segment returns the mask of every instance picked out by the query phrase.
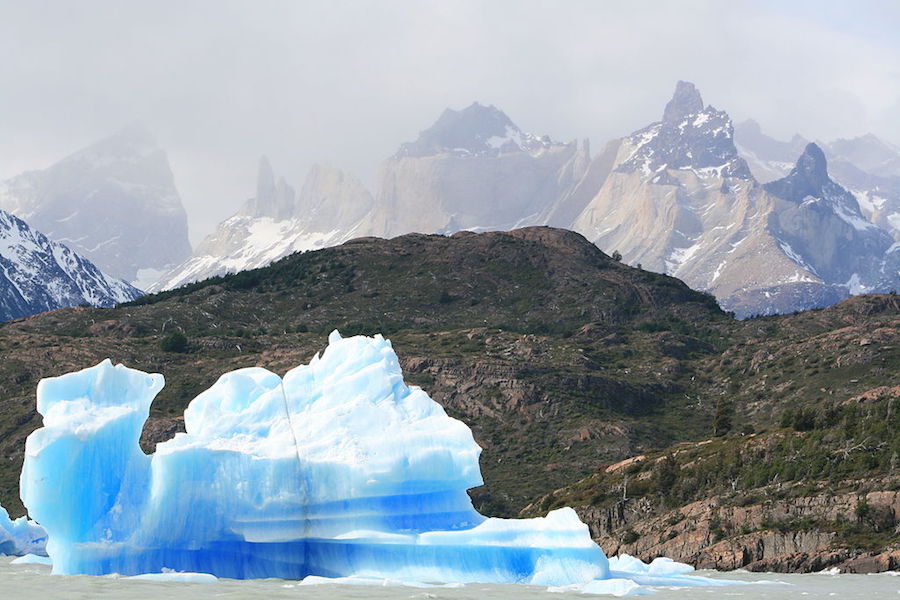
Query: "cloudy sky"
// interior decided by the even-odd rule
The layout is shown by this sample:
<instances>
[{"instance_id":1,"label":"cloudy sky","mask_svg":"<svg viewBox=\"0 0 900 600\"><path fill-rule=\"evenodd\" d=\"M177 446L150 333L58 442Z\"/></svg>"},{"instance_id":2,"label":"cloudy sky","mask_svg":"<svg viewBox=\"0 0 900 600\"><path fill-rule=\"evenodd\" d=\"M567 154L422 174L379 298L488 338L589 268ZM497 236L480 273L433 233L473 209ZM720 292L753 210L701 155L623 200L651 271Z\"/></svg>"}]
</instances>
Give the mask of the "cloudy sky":
<instances>
[{"instance_id":1,"label":"cloudy sky","mask_svg":"<svg viewBox=\"0 0 900 600\"><path fill-rule=\"evenodd\" d=\"M312 162L328 162L355 172L369 184L375 182L378 162L433 122L445 107L461 108L476 100L502 108L522 129L564 140L589 136L595 146L657 120L678 78L695 82L708 103L728 111L735 119L756 118L768 133L785 139L795 132L820 140L871 132L900 145L900 1L664 1L410 0L226 1L220 0L94 1L0 0L0 179L47 164L134 121L144 122L167 151L189 216L194 244L253 193L257 158L267 153L277 171L298 187Z\"/></svg>"}]
</instances>

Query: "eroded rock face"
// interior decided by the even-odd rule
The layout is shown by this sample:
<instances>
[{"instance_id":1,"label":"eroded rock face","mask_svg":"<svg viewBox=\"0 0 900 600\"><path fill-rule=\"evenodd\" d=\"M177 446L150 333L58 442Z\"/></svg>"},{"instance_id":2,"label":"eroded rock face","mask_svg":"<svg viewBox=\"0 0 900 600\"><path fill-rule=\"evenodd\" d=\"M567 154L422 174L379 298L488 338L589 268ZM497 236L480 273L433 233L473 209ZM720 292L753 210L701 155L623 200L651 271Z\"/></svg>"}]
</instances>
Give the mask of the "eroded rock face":
<instances>
[{"instance_id":1,"label":"eroded rock face","mask_svg":"<svg viewBox=\"0 0 900 600\"><path fill-rule=\"evenodd\" d=\"M665 556L692 564L697 568L727 570L742 568L754 571L809 572L835 567L843 572L864 573L895 569L900 559L900 549L890 549L880 552L867 552L836 547L836 535L825 523L853 522L858 519L857 508L862 500L883 520L886 527L896 527L900 520L900 491L876 491L861 496L856 494L826 495L780 500L775 499L742 507L727 506L718 498L694 502L679 509L661 514L645 500L621 503L603 509L589 507L578 510L582 520L590 526L592 536L612 554L624 552L647 559L657 556ZM779 524L805 520L811 524L808 529L780 528ZM635 542L623 543L624 532L632 529L639 537Z\"/></svg>"},{"instance_id":2,"label":"eroded rock face","mask_svg":"<svg viewBox=\"0 0 900 600\"><path fill-rule=\"evenodd\" d=\"M580 182L590 160L588 144L554 142L547 136L539 137L521 130L500 109L475 103L462 111L446 110L433 126L421 132L417 140L403 145L395 155L382 164L372 234L388 237L410 232L451 233L461 230L506 230L526 225L546 223L548 212Z\"/></svg>"},{"instance_id":3,"label":"eroded rock face","mask_svg":"<svg viewBox=\"0 0 900 600\"><path fill-rule=\"evenodd\" d=\"M581 172L572 163L583 162L579 154L584 151L575 143L565 145L555 145L536 155L520 150L493 156L457 156L449 152L431 156L394 158L385 162L382 167L378 199L372 221L374 235L389 237L411 232L452 233L461 230L506 230L542 222L540 215L581 178Z\"/></svg>"}]
</instances>

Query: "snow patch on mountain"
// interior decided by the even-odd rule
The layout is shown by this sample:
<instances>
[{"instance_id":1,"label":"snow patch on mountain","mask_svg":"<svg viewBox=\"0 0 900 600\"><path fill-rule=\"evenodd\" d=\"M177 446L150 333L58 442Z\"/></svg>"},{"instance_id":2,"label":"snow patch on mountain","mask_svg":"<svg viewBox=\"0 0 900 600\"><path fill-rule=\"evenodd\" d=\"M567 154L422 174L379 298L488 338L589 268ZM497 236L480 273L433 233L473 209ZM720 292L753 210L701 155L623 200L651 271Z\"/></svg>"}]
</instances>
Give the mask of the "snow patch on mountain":
<instances>
[{"instance_id":1,"label":"snow patch on mountain","mask_svg":"<svg viewBox=\"0 0 900 600\"><path fill-rule=\"evenodd\" d=\"M416 141L402 144L394 158L416 158L449 154L459 157L497 156L508 153L522 152L536 156L550 148L559 145L547 136L538 136L521 130L500 110L493 106L485 106L475 102L467 108L460 110L447 109L433 125L419 134Z\"/></svg>"},{"instance_id":2,"label":"snow patch on mountain","mask_svg":"<svg viewBox=\"0 0 900 600\"><path fill-rule=\"evenodd\" d=\"M149 291L169 289L214 276L262 267L287 255L336 245L365 234L372 206L372 198L361 182L351 175L331 167L316 165L310 171L298 195L284 179L276 180L268 162L264 157L260 162L256 195L245 203L238 213L222 222L197 248L192 257L163 274Z\"/></svg>"},{"instance_id":3,"label":"snow patch on mountain","mask_svg":"<svg viewBox=\"0 0 900 600\"><path fill-rule=\"evenodd\" d=\"M96 266L67 247L48 238L17 217L0 209L0 294L0 320L8 320L58 308L89 304L95 306L109 306L134 299L142 295L141 291L120 280L105 275Z\"/></svg>"}]
</instances>

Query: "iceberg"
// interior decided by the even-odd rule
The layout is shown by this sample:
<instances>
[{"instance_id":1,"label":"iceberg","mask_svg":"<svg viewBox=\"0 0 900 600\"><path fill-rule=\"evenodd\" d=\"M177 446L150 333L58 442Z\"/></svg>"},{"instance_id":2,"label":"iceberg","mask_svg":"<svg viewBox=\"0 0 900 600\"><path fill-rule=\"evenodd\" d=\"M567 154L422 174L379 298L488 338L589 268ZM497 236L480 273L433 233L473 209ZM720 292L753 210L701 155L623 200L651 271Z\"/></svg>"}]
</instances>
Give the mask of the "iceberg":
<instances>
[{"instance_id":1,"label":"iceberg","mask_svg":"<svg viewBox=\"0 0 900 600\"><path fill-rule=\"evenodd\" d=\"M28 437L21 481L21 496L30 514L48 533L47 551L57 574L206 573L223 578L314 578L448 582L519 583L559 587L585 584L611 578L609 562L573 509L563 508L536 519L485 518L474 509L466 490L483 484L478 462L480 450L466 424L452 418L420 388L406 385L392 344L381 336L343 338L334 331L324 352L281 377L258 366L229 372L190 402L184 414L186 432L158 445L148 457L137 444L153 398L164 386L163 376L112 364L109 360L84 370L42 380L37 388L37 407L44 425ZM638 569L647 580L685 579L683 568Z\"/></svg>"},{"instance_id":2,"label":"iceberg","mask_svg":"<svg viewBox=\"0 0 900 600\"><path fill-rule=\"evenodd\" d=\"M46 547L47 534L43 528L26 517L11 520L6 509L0 504L0 555L21 556L30 555L47 556Z\"/></svg>"}]
</instances>

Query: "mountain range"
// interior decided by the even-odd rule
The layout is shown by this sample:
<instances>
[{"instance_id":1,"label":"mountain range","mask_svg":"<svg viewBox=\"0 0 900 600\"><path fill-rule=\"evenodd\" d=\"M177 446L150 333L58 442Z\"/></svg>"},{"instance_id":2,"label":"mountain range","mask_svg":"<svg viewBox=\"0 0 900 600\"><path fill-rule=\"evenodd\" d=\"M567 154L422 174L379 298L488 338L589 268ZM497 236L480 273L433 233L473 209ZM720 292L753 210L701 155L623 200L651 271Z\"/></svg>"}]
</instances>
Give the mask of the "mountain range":
<instances>
[{"instance_id":1,"label":"mountain range","mask_svg":"<svg viewBox=\"0 0 900 600\"><path fill-rule=\"evenodd\" d=\"M167 272L149 290L158 292L212 276L263 266L287 254L338 244L358 236L394 237L408 232L447 233L463 230L503 230L547 221L556 201L570 192L581 179L588 164L588 143L558 143L520 130L500 109L476 103L460 111L446 110L432 127L422 131L416 141L407 143L380 165L378 193L372 195L356 177L333 167L318 164L309 171L298 195L284 179L275 180L267 159L260 163L256 195L201 243L191 258Z\"/></svg>"},{"instance_id":2,"label":"mountain range","mask_svg":"<svg viewBox=\"0 0 900 600\"><path fill-rule=\"evenodd\" d=\"M741 316L787 312L828 305L855 292L895 289L900 279L897 267L897 250L889 234L864 218L854 196L829 179L825 155L815 144L806 145L788 176L762 186L734 145L733 125L726 113L705 105L693 84L680 82L660 121L621 140L613 166L600 189L571 226L603 248L618 248L625 261L679 277L693 287L714 293L723 307Z\"/></svg>"},{"instance_id":3,"label":"mountain range","mask_svg":"<svg viewBox=\"0 0 900 600\"><path fill-rule=\"evenodd\" d=\"M390 237L410 232L449 234L460 230L485 231L544 224L576 230L608 252L617 251L627 263L679 277L693 287L714 294L722 306L742 317L826 306L852 294L895 289L900 281L900 261L894 193L900 186L892 177L900 155L873 136L818 145L797 136L788 143L768 138L751 122L736 129L727 113L705 105L694 84L679 82L659 121L607 145L593 157L587 141L562 143L523 131L496 107L474 104L460 111L446 110L436 122L382 163L375 193L369 193L358 179L331 167L317 166L309 172L298 196L284 180L275 181L267 162L261 164L257 194L200 245L192 258L164 274L151 290L167 289L211 276L261 266L292 252L333 245L361 236ZM843 186L830 176L828 164L842 176Z\"/></svg>"},{"instance_id":4,"label":"mountain range","mask_svg":"<svg viewBox=\"0 0 900 600\"><path fill-rule=\"evenodd\" d=\"M63 245L50 239L10 213L0 209L0 321L5 321L63 307L86 305L106 307L138 298L144 293L124 282L104 274L92 263Z\"/></svg>"},{"instance_id":5,"label":"mountain range","mask_svg":"<svg viewBox=\"0 0 900 600\"><path fill-rule=\"evenodd\" d=\"M830 143L816 142L825 154L833 179L854 195L864 216L871 222L888 231L896 241L900 241L900 149L883 141L870 133L853 139L839 139ZM756 121L748 120L735 126L735 142L741 155L745 157L751 170L756 178L764 183L787 175L793 166L793 159L810 142L797 133L787 142L777 140L766 135Z\"/></svg>"},{"instance_id":6,"label":"mountain range","mask_svg":"<svg viewBox=\"0 0 900 600\"><path fill-rule=\"evenodd\" d=\"M741 317L827 306L853 294L897 289L900 276L900 151L872 135L826 143L809 141L798 134L786 142L770 138L753 120L734 126L728 113L705 104L693 83L679 82L659 121L607 144L594 156L587 141L560 142L524 131L498 108L474 103L463 110L445 110L434 124L381 163L374 193L352 174L328 165L313 165L298 188L275 174L267 159L260 160L256 193L189 254L185 215L165 154L142 127L131 127L70 156L44 170L25 173L0 184L0 206L95 263L103 271L153 292L218 275L260 267L291 253L333 246L358 237L391 237L411 232L451 234L457 231L490 231L545 224L577 231L608 252L642 268L679 277L695 289L712 293L724 308Z\"/></svg>"}]
</instances>

